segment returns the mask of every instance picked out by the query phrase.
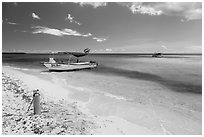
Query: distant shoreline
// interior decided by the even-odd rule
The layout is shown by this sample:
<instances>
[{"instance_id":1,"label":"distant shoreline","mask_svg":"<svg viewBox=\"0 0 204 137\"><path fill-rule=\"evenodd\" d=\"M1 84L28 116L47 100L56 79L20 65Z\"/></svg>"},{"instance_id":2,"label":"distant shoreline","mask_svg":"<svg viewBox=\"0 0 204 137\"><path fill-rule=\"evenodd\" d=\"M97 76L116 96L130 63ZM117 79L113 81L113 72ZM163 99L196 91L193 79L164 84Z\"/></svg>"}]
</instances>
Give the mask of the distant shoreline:
<instances>
[{"instance_id":1,"label":"distant shoreline","mask_svg":"<svg viewBox=\"0 0 204 137\"><path fill-rule=\"evenodd\" d=\"M152 55L155 53L89 53L89 55ZM191 56L191 55L193 56L198 55L196 56L200 56L203 54L201 53L162 53L162 55L187 55ZM50 55L48 54L53 54L53 53L33 53L19 52L2 52L2 54L46 54ZM60 55L62 54L56 53L55 52L54 55Z\"/></svg>"}]
</instances>

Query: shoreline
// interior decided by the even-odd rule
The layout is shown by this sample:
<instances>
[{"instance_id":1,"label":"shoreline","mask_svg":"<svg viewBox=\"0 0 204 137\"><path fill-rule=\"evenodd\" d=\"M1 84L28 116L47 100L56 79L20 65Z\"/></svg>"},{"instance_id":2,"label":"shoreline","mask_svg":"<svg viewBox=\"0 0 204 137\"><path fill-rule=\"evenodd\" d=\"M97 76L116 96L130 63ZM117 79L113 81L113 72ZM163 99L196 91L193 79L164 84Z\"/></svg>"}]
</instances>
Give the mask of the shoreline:
<instances>
[{"instance_id":1,"label":"shoreline","mask_svg":"<svg viewBox=\"0 0 204 137\"><path fill-rule=\"evenodd\" d=\"M24 73L24 71L14 69L11 67L7 67L3 66L3 73L15 77L10 77L13 79L17 79L21 81L26 85L29 90L40 89L42 96L45 101L58 102L55 104L59 104L59 99L65 101L69 104L74 104L76 109L79 110L81 114L86 116L91 119L91 122L94 126L88 134L109 135L141 135L145 134L149 135L154 134L184 134L185 129L183 132L178 130L183 128L181 127L175 131L174 127L175 133L168 130L167 128L169 128L167 124L164 120L162 120L163 115L167 114L174 110L168 111L160 109L161 107L150 104L137 104L135 110L129 112L134 113L139 117L143 118L142 116L144 113L149 120L151 113L155 119L155 120L159 120L157 128L150 128L151 124L145 126L144 124L148 121L146 119L145 121L134 119L130 119L130 121L134 120L134 123L126 121L122 115L123 111L124 111L133 109L130 107L126 108L113 108L120 110L122 114L116 115L107 115L109 116L103 115L97 115L98 112L94 114L94 113L90 112L90 108L98 107L101 98L103 101L103 98L95 96L95 98L89 98L90 101L86 102L81 101L74 99L76 98L71 97L72 93L78 90L85 92L80 86L78 87L75 85L71 86L75 80L74 79L68 87L63 87L62 83L65 81L59 81L59 77L53 80L54 74L51 80L43 79L42 78L28 73ZM118 105L122 104L116 102L129 102L124 98L119 96L114 96L108 93L104 93L103 96L117 101L113 104ZM177 108L178 114L182 112L186 115L194 115L194 111L188 112L191 110L183 110L181 111ZM199 134L195 126L195 131L186 131L186 134L192 134L194 133ZM102 104L102 109L109 109L105 107L109 107ZM160 112L165 113L162 115L156 116ZM199 117L200 114L196 112L196 117ZM154 112L154 108L157 108L158 112ZM192 123L196 126L199 126L195 123ZM189 127L186 124L185 127ZM143 100L146 98L141 98ZM185 106L181 108L186 108ZM185 118L184 120L189 120ZM144 121L145 123L140 123ZM91 77L92 79L95 77ZM180 105L177 107L181 107ZM174 118L175 116L171 117ZM151 104L151 98L150 101ZM94 102L97 101L99 102Z\"/></svg>"}]
</instances>

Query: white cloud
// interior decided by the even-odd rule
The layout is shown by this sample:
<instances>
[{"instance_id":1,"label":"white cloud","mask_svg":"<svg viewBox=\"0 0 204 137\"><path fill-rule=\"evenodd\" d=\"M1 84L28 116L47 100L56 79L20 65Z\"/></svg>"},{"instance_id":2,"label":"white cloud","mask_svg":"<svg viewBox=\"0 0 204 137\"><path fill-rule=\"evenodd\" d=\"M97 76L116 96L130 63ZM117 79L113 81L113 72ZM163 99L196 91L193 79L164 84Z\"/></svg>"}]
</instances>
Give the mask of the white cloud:
<instances>
[{"instance_id":1,"label":"white cloud","mask_svg":"<svg viewBox=\"0 0 204 137\"><path fill-rule=\"evenodd\" d=\"M8 24L13 25L17 25L17 23L13 22L5 22Z\"/></svg>"},{"instance_id":2,"label":"white cloud","mask_svg":"<svg viewBox=\"0 0 204 137\"><path fill-rule=\"evenodd\" d=\"M72 22L74 17L70 16L72 15L70 14L69 13L65 19L70 21L71 22Z\"/></svg>"},{"instance_id":3,"label":"white cloud","mask_svg":"<svg viewBox=\"0 0 204 137\"><path fill-rule=\"evenodd\" d=\"M133 14L140 13L138 14L157 15L175 16L183 18L181 20L182 22L186 20L186 21L193 20L202 19L202 3L200 2L118 2L118 4L129 8L132 12ZM82 6L89 5L93 6L95 8L102 6L107 6L108 3L104 2L80 2L79 4Z\"/></svg>"},{"instance_id":4,"label":"white cloud","mask_svg":"<svg viewBox=\"0 0 204 137\"><path fill-rule=\"evenodd\" d=\"M165 45L167 45L166 42L160 41L159 40L158 45L160 45L164 52L165 51L169 51L167 52L172 51L174 51L172 49L167 46Z\"/></svg>"},{"instance_id":5,"label":"white cloud","mask_svg":"<svg viewBox=\"0 0 204 137\"><path fill-rule=\"evenodd\" d=\"M4 23L12 25L17 25L17 23L9 21L8 21L7 17L4 22L4 20L2 20L2 23Z\"/></svg>"},{"instance_id":6,"label":"white cloud","mask_svg":"<svg viewBox=\"0 0 204 137\"><path fill-rule=\"evenodd\" d=\"M32 14L32 18L35 19L40 19L40 18L37 14L33 13Z\"/></svg>"},{"instance_id":7,"label":"white cloud","mask_svg":"<svg viewBox=\"0 0 204 137\"><path fill-rule=\"evenodd\" d=\"M142 3L138 2L134 2L132 3L128 3L124 6L127 6L132 12L133 13L147 14L150 15L161 15L162 13L162 11L161 10L157 10L150 6L145 5Z\"/></svg>"},{"instance_id":8,"label":"white cloud","mask_svg":"<svg viewBox=\"0 0 204 137\"><path fill-rule=\"evenodd\" d=\"M202 46L196 45L195 46L191 46L185 47L186 52L190 52L193 53L191 52L198 53L202 53Z\"/></svg>"},{"instance_id":9,"label":"white cloud","mask_svg":"<svg viewBox=\"0 0 204 137\"><path fill-rule=\"evenodd\" d=\"M84 6L89 5L94 7L95 8L103 6L106 6L108 4L105 2L80 2L80 6Z\"/></svg>"},{"instance_id":10,"label":"white cloud","mask_svg":"<svg viewBox=\"0 0 204 137\"><path fill-rule=\"evenodd\" d=\"M93 37L93 39L97 41L98 42L102 42L108 39L104 38Z\"/></svg>"},{"instance_id":11,"label":"white cloud","mask_svg":"<svg viewBox=\"0 0 204 137\"><path fill-rule=\"evenodd\" d=\"M28 31L24 30L14 30L14 32L23 32L24 33Z\"/></svg>"},{"instance_id":12,"label":"white cloud","mask_svg":"<svg viewBox=\"0 0 204 137\"><path fill-rule=\"evenodd\" d=\"M61 30L57 29L50 28L42 26L35 26L31 28L35 30L32 31L33 34L39 34L41 33L53 35L61 37L62 36L68 35L69 36L76 36L85 37L89 37L93 35L91 33L83 34L78 32L74 30L68 29L66 28Z\"/></svg>"},{"instance_id":13,"label":"white cloud","mask_svg":"<svg viewBox=\"0 0 204 137\"><path fill-rule=\"evenodd\" d=\"M202 3L200 2L165 2L134 2L130 3L130 2L128 3L119 3L120 5L128 7L133 13L147 14L150 15L160 15L175 16L181 17L187 20L192 20L201 19L202 17ZM183 19L182 21L184 21Z\"/></svg>"},{"instance_id":14,"label":"white cloud","mask_svg":"<svg viewBox=\"0 0 204 137\"><path fill-rule=\"evenodd\" d=\"M168 50L168 49L165 45L161 45L162 48Z\"/></svg>"},{"instance_id":15,"label":"white cloud","mask_svg":"<svg viewBox=\"0 0 204 137\"><path fill-rule=\"evenodd\" d=\"M36 34L38 34L43 33L57 36L63 36L64 34L65 33L57 29L53 29L45 27L40 26L36 26L31 28L36 29L31 33Z\"/></svg>"},{"instance_id":16,"label":"white cloud","mask_svg":"<svg viewBox=\"0 0 204 137\"><path fill-rule=\"evenodd\" d=\"M67 20L72 23L72 22L78 25L80 25L82 24L77 21L73 19L75 18L70 15L72 14L68 14L66 18L64 19Z\"/></svg>"},{"instance_id":17,"label":"white cloud","mask_svg":"<svg viewBox=\"0 0 204 137\"><path fill-rule=\"evenodd\" d=\"M87 34L77 32L77 31L70 29L66 29L68 28L63 29L59 30L61 29L50 28L42 26L34 26L30 28L34 29L33 30L32 33L35 34L47 34L61 37L64 36L71 36L86 37L90 37L98 42L102 42L106 40L106 38L103 38L93 37L94 36L90 33L85 33Z\"/></svg>"},{"instance_id":18,"label":"white cloud","mask_svg":"<svg viewBox=\"0 0 204 137\"><path fill-rule=\"evenodd\" d=\"M105 51L111 52L113 50L111 49L105 49Z\"/></svg>"},{"instance_id":19,"label":"white cloud","mask_svg":"<svg viewBox=\"0 0 204 137\"><path fill-rule=\"evenodd\" d=\"M184 2L176 3L171 2L167 3L162 3L155 5L155 8L159 9L163 11L163 14L170 16L177 16L182 17L187 20L192 20L201 19L202 17L202 3L198 2L192 3L194 2Z\"/></svg>"}]
</instances>

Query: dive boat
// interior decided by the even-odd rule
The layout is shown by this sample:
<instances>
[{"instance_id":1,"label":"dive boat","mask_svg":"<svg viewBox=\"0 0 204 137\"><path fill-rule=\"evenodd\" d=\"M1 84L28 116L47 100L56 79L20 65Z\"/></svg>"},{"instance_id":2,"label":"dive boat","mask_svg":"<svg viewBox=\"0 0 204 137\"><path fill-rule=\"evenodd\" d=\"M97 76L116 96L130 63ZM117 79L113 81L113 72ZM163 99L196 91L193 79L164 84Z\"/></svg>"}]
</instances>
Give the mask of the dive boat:
<instances>
[{"instance_id":1,"label":"dive boat","mask_svg":"<svg viewBox=\"0 0 204 137\"><path fill-rule=\"evenodd\" d=\"M49 71L72 71L76 70L89 69L94 68L98 66L98 63L94 62L95 61L83 62L79 62L78 57L80 57L88 55L88 52L90 51L83 53L76 52L78 53L67 53L72 55L76 57L77 57L77 62L72 62L72 63L68 61L68 63L60 63L56 62L54 58L49 58L49 62L44 62L43 65L47 68L48 68Z\"/></svg>"},{"instance_id":2,"label":"dive boat","mask_svg":"<svg viewBox=\"0 0 204 137\"><path fill-rule=\"evenodd\" d=\"M44 66L48 68L50 72L51 71L71 71L84 69L93 68L97 67L99 65L95 62L79 62L66 64L64 63L57 63L53 58L49 58L49 62L44 62Z\"/></svg>"}]
</instances>

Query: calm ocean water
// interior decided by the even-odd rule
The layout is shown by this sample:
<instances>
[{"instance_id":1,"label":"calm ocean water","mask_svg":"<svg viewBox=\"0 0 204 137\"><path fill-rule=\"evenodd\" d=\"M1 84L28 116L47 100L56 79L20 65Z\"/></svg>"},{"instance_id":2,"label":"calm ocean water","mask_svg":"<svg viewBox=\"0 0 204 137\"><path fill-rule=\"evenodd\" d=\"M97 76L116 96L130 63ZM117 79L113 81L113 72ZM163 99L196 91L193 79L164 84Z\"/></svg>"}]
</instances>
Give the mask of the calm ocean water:
<instances>
[{"instance_id":1,"label":"calm ocean water","mask_svg":"<svg viewBox=\"0 0 204 137\"><path fill-rule=\"evenodd\" d=\"M81 58L82 61L88 61L92 60L98 62L99 64L98 68L90 70L82 70L86 73L99 74L109 76L120 76L125 78L134 79L144 80L149 81L156 82L171 89L175 91L181 92L202 93L202 61L201 56L169 56L165 58L153 58L149 55L127 54L117 54L111 55L91 55ZM36 69L39 71L46 71L46 68L40 63L48 60L49 57L54 57L58 61L68 62L68 55L61 55L39 54L2 54L2 61L3 65L26 69ZM70 59L75 62L76 58L73 57Z\"/></svg>"},{"instance_id":2,"label":"calm ocean water","mask_svg":"<svg viewBox=\"0 0 204 137\"><path fill-rule=\"evenodd\" d=\"M56 61L68 62L69 55L63 54L65 55L49 54L3 54L2 57L2 61L3 65L15 66L16 67L32 69L45 69L45 67L40 63L43 62L48 61L49 57L54 57ZM112 64L113 62L118 63L117 61L122 58L122 59L127 58L151 58L151 56L147 56L143 55L143 56L135 54L128 55L116 54L114 55L90 55L80 58L78 58L82 61L88 61L92 60L97 62L100 64L99 68L107 64ZM76 58L72 56L71 58L70 56L71 61L76 61Z\"/></svg>"}]
</instances>

